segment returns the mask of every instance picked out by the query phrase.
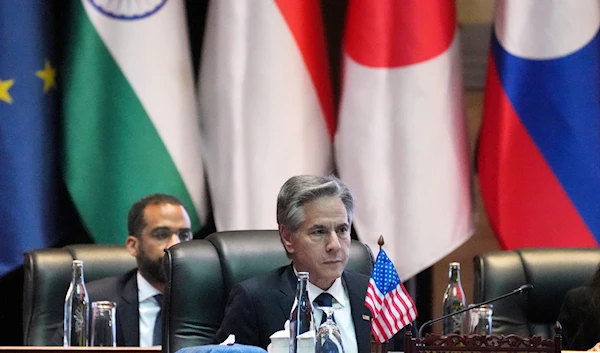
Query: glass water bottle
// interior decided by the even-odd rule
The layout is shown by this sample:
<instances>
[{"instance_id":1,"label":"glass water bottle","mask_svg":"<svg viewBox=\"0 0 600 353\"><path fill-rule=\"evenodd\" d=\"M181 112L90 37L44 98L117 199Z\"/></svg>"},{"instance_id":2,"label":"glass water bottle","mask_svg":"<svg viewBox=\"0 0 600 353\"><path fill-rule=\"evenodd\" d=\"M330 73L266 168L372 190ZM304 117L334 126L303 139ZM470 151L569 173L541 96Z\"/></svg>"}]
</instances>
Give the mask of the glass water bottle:
<instances>
[{"instance_id":1,"label":"glass water bottle","mask_svg":"<svg viewBox=\"0 0 600 353\"><path fill-rule=\"evenodd\" d=\"M443 311L442 315L446 315L459 310L464 309L466 305L465 300L465 296L460 279L460 263L456 262L449 263L449 282L443 298ZM461 313L450 317L443 320L443 335L454 334L461 334L461 329L465 314Z\"/></svg>"},{"instance_id":2,"label":"glass water bottle","mask_svg":"<svg viewBox=\"0 0 600 353\"><path fill-rule=\"evenodd\" d=\"M309 272L299 272L296 293L296 300L297 304L291 313L289 322L290 336L290 346L289 353L298 353L297 337L302 334L310 330L314 330L314 319L312 307L308 294L308 290Z\"/></svg>"},{"instance_id":3,"label":"glass water bottle","mask_svg":"<svg viewBox=\"0 0 600 353\"><path fill-rule=\"evenodd\" d=\"M90 303L84 280L83 265L83 261L77 260L72 261L72 279L66 295L64 307L64 338L63 342L64 346L88 346L89 327L88 323Z\"/></svg>"}]
</instances>

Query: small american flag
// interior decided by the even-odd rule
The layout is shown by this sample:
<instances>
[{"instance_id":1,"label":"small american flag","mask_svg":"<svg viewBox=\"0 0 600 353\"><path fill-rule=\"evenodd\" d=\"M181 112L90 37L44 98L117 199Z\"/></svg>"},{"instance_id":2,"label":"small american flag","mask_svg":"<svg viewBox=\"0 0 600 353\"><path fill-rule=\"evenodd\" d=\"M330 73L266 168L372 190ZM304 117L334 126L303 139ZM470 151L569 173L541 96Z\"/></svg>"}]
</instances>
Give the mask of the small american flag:
<instances>
[{"instance_id":1,"label":"small american flag","mask_svg":"<svg viewBox=\"0 0 600 353\"><path fill-rule=\"evenodd\" d=\"M398 275L394 266L383 249L380 249L372 273L365 299L365 305L369 308L373 315L372 326L372 333L378 343L382 343L394 336L398 331L408 324L416 319L417 313L414 303L402 283Z\"/></svg>"}]
</instances>

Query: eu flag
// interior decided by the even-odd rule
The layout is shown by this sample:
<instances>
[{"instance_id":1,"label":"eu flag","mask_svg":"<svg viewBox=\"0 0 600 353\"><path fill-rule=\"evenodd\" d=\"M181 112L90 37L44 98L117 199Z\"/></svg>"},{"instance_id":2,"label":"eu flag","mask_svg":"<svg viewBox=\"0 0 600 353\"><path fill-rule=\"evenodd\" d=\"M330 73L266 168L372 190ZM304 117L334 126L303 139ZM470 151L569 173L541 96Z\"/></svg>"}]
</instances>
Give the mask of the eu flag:
<instances>
[{"instance_id":1,"label":"eu flag","mask_svg":"<svg viewBox=\"0 0 600 353\"><path fill-rule=\"evenodd\" d=\"M54 215L55 211L55 153L54 132L57 92L55 62L51 54L53 26L49 7L51 2L32 0L18 1L0 1L0 245L0 277L22 263L24 252L37 248L49 246L56 235Z\"/></svg>"}]
</instances>

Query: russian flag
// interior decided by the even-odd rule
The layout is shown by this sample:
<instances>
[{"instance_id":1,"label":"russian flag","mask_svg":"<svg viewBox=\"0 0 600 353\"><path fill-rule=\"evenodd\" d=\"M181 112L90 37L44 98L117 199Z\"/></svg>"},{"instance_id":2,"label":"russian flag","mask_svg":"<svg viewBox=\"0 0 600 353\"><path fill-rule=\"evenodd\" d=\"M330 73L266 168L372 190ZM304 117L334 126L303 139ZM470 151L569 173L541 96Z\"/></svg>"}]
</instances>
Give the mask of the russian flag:
<instances>
[{"instance_id":1,"label":"russian flag","mask_svg":"<svg viewBox=\"0 0 600 353\"><path fill-rule=\"evenodd\" d=\"M504 249L526 247L596 247L600 235L600 2L596 0L564 1L558 0L506 0L498 2L489 63L483 123L480 138L478 161L479 175L482 194L491 223Z\"/></svg>"}]
</instances>

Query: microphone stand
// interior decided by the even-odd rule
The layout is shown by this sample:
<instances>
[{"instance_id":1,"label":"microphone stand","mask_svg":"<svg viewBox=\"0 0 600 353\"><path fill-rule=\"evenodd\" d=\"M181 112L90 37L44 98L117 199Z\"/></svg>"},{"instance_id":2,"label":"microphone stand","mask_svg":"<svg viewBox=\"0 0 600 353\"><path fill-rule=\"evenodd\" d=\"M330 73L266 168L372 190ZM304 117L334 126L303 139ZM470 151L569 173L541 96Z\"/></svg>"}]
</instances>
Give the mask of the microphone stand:
<instances>
[{"instance_id":1,"label":"microphone stand","mask_svg":"<svg viewBox=\"0 0 600 353\"><path fill-rule=\"evenodd\" d=\"M529 284L525 284L511 292L505 294L498 297L494 298L472 305L468 307L442 316L438 318L427 321L419 328L418 335L419 338L422 338L422 332L425 327L429 326L434 323L445 319L465 312L502 299L515 295L524 293L532 289L533 285Z\"/></svg>"}]
</instances>

